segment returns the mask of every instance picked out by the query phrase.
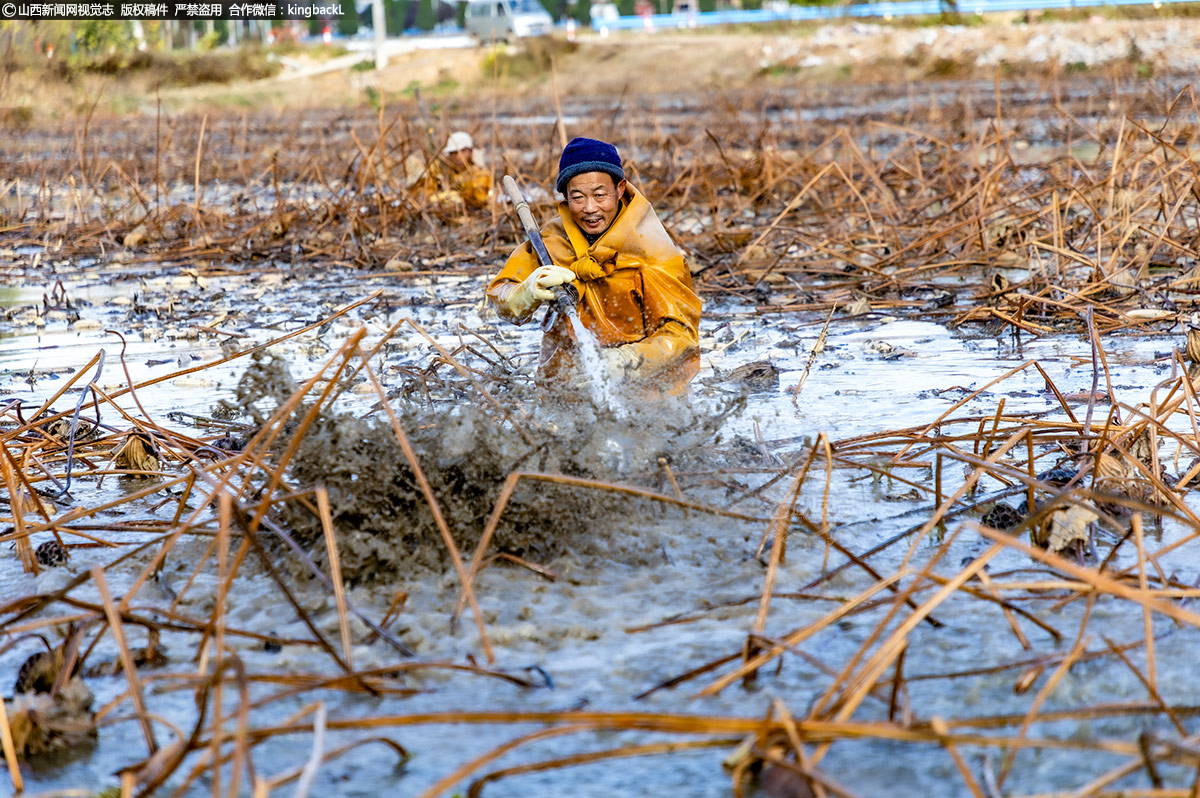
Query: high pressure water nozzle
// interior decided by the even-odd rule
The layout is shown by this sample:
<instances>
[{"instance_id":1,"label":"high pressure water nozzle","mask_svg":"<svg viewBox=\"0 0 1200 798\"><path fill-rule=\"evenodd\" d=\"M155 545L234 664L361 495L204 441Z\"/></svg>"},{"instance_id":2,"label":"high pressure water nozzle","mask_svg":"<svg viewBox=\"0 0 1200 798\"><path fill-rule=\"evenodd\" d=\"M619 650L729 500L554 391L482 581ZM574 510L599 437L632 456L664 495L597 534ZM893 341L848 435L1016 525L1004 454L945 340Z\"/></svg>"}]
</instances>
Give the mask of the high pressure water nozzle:
<instances>
[{"instance_id":1,"label":"high pressure water nozzle","mask_svg":"<svg viewBox=\"0 0 1200 798\"><path fill-rule=\"evenodd\" d=\"M556 286L551 289L555 296L553 303L556 310L566 316L571 317L577 316L577 307L579 300L579 294L574 285L568 283Z\"/></svg>"}]
</instances>

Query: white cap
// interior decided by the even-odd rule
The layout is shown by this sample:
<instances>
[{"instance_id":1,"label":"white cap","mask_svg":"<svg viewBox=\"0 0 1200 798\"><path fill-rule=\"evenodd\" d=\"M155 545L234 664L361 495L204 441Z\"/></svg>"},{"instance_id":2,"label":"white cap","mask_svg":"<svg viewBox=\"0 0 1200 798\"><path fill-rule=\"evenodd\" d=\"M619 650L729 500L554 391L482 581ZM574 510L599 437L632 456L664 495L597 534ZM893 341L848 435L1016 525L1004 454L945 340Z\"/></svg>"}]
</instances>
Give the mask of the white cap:
<instances>
[{"instance_id":1,"label":"white cap","mask_svg":"<svg viewBox=\"0 0 1200 798\"><path fill-rule=\"evenodd\" d=\"M466 149L473 149L473 140L469 133L462 131L456 131L450 135L442 152L446 155Z\"/></svg>"}]
</instances>

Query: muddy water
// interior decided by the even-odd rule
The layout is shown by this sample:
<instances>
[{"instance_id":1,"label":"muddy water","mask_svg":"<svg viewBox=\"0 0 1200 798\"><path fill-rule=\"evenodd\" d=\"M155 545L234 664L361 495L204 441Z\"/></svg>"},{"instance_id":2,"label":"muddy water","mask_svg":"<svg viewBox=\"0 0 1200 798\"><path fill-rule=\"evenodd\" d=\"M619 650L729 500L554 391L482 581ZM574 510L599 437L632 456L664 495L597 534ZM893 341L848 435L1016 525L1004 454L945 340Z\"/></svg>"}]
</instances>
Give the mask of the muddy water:
<instances>
[{"instance_id":1,"label":"muddy water","mask_svg":"<svg viewBox=\"0 0 1200 798\"><path fill-rule=\"evenodd\" d=\"M417 673L404 680L420 693L406 697L322 696L333 718L452 710L618 710L761 716L776 696L802 715L830 684L830 677L804 659L789 657L780 672L765 672L756 691L731 687L712 699L692 699L706 678L636 701L634 696L668 678L740 649L753 621L765 569L753 555L765 525L665 510L595 518L593 534L547 565L561 578L550 583L518 568L490 567L479 577L478 592L500 668L546 685L528 690L480 677ZM361 308L322 331L298 337L278 347L297 380L311 375L354 327L365 323L371 339L402 315L411 314L442 342L456 344L459 321L488 337L532 371L538 333L504 326L480 303L485 277L453 276L395 282L324 268L230 277L224 298L213 299L217 286L179 271L116 286L64 280L73 307L0 337L1 396L34 406L103 346L109 353L102 385L123 385L114 328L127 333L126 361L135 382L220 358L222 338L196 328L204 324L236 335L240 346L272 339L376 288L386 289L388 309ZM747 465L766 471L791 462L819 432L836 439L930 423L964 395L1025 360L1036 357L1066 394L1092 387L1087 342L1068 336L1020 342L1008 337L968 337L919 319L880 316L836 320L797 398L792 395L819 335L820 321L766 314L736 304L710 304L702 326L703 368L695 384L698 401L714 400L733 390L727 375L738 366L768 358L780 371L778 385L752 394L745 411L725 423L723 441L748 440ZM1023 650L993 607L959 596L934 613L943 626L915 631L905 665L911 705L917 715L951 717L1027 711L1030 697L1013 694L1014 672L946 681L918 678L1069 649L1084 609L1079 601L1048 617L1067 642L1027 625L1033 652ZM334 796L415 795L468 759L535 727L445 727L395 730L414 758L400 771L388 750L368 745L320 769L316 789ZM730 795L719 752L699 753L586 766L517 778L488 787L487 795ZM950 759L939 749L864 742L835 744L820 767L859 795L961 796L965 791ZM383 583L351 590L351 599L373 617L381 617L398 587L411 596L394 632L424 659L461 662L481 649L470 622L451 630L448 620L458 594L454 576L401 573ZM859 552L923 519L903 485L838 470L829 487L830 526L840 542ZM138 758L143 746L137 724L126 719L104 727L92 752L27 769L27 787L40 791L116 784L112 772ZM139 391L142 404L161 424L172 409L207 415L216 401L233 398L244 360ZM1120 760L1088 752L1047 751L1020 755L1005 788L1017 794L1075 787ZM1107 661L1074 668L1047 700L1044 710L1147 699L1131 671ZM264 575L251 568L230 596L227 624L297 638L307 636ZM1154 358L1173 342L1129 337L1108 342L1114 386L1123 402L1141 401L1170 371ZM1198 704L1193 664L1200 650L1196 632L1159 623L1156 651L1160 692L1168 703ZM55 589L73 574L113 559L102 549L79 549L67 567L24 576L14 556L0 558L0 601ZM804 650L839 671L883 616L882 608L854 616L805 643ZM964 413L990 415L1003 396L1007 413L1055 411L1040 376L1017 375L969 404ZM273 653L236 637L231 644L251 672L331 672L327 661L298 644ZM658 739L652 735L623 733L554 738L499 760L499 766ZM821 574L827 555L820 542L796 534L776 585L777 593L797 592ZM1147 722L1136 718L1034 725L1033 736L1132 739ZM1100 601L1092 612L1092 628L1119 642L1142 637L1142 616L1127 605ZM773 600L767 635L780 635L818 619L835 603L781 598ZM196 719L192 695L152 682L148 710L186 729ZM308 738L270 742L256 749L257 769L271 775L304 761ZM399 367L427 361L431 351L418 336L403 331L385 357L384 379L396 379ZM178 590L209 540L188 540L168 561L164 581ZM937 569L949 575L987 547L977 535L963 533ZM332 639L338 635L332 597L302 584L303 599ZM355 626L354 666L367 669L396 661L386 645L361 643L363 628ZM180 609L198 616L212 610L215 576L205 572ZM1200 560L1186 549L1163 560L1163 568L1188 583L1200 575ZM823 588L830 596L852 596L875 581L850 569ZM167 637L173 671L194 669L194 638ZM812 480L797 505L810 519L822 517L824 477ZM728 501L722 490L682 475L685 494L716 505ZM55 286L29 284L3 298L10 307L40 302ZM306 696L279 702L252 720L266 726L313 700ZM109 571L113 594L121 595L145 559ZM122 679L91 679L100 705L123 692ZM11 674L33 647L26 644L0 657L0 673ZM737 505L744 512L766 516L783 493L780 485L762 502ZM1007 553L992 563L993 572L1031 567L1028 559ZM130 488L112 479L98 492L77 494L89 503ZM872 561L885 574L898 566L903 545ZM855 718L886 718L886 706L869 699ZM372 397L345 394L342 409L362 411ZM153 583L144 588L147 605L168 600ZM681 612L696 619L640 632ZM923 541L914 552L919 567L934 549ZM212 785L199 781L187 794L210 795ZM965 747L962 752L974 768L981 753ZM337 732L327 747L359 736ZM94 657L113 658L114 650L102 647ZM1164 542L1181 533L1168 525Z\"/></svg>"}]
</instances>

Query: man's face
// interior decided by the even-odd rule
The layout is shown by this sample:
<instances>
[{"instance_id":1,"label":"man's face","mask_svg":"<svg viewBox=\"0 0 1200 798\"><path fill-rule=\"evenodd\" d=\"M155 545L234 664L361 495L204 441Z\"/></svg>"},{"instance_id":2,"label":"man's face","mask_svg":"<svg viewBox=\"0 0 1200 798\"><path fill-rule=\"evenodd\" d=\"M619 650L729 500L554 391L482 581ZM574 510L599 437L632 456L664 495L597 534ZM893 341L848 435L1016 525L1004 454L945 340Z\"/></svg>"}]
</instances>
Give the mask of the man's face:
<instances>
[{"instance_id":1,"label":"man's face","mask_svg":"<svg viewBox=\"0 0 1200 798\"><path fill-rule=\"evenodd\" d=\"M461 149L451 153L446 156L449 163L456 168L461 168L471 163L472 159L472 149Z\"/></svg>"},{"instance_id":2,"label":"man's face","mask_svg":"<svg viewBox=\"0 0 1200 798\"><path fill-rule=\"evenodd\" d=\"M625 179L615 183L613 176L605 172L589 172L577 175L570 180L566 187L566 195L569 211L573 219L585 233L595 236L607 230L618 213L626 185Z\"/></svg>"}]
</instances>

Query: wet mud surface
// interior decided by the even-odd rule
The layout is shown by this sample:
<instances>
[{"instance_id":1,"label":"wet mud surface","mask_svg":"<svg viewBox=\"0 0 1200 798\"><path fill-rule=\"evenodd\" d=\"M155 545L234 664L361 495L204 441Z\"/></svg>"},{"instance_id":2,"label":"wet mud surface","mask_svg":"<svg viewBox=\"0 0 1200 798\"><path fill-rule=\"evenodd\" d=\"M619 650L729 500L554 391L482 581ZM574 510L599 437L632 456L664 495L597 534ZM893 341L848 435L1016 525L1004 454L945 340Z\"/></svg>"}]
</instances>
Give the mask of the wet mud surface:
<instances>
[{"instance_id":1,"label":"wet mud surface","mask_svg":"<svg viewBox=\"0 0 1200 798\"><path fill-rule=\"evenodd\" d=\"M451 563L424 493L387 420L365 421L351 414L318 420L298 449L292 475L299 487L319 483L329 489L332 517L341 547L342 571L348 583L388 583L403 575L444 571ZM593 480L620 478L614 467L634 463L633 440L621 440L616 425L608 437L574 423L530 444L514 431L496 427L487 416L468 407L444 416L417 415L402 426L417 430L410 440L433 494L439 497L439 509L461 550L474 551L509 474L515 471L546 472ZM607 518L653 513L635 500L615 498L596 491L541 485L515 491L491 542L496 551L540 563L563 556L587 543L582 539L602 532ZM319 517L291 505L283 517L300 542L311 545L322 537ZM674 448L675 442L668 438L659 441L664 452ZM644 467L656 462L656 457L638 463Z\"/></svg>"}]
</instances>

